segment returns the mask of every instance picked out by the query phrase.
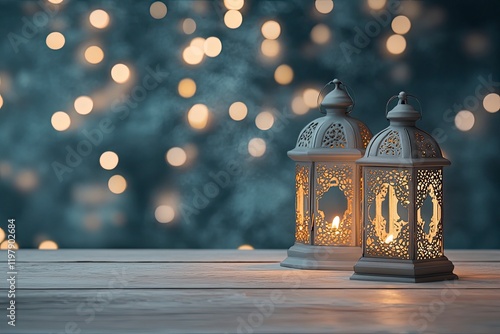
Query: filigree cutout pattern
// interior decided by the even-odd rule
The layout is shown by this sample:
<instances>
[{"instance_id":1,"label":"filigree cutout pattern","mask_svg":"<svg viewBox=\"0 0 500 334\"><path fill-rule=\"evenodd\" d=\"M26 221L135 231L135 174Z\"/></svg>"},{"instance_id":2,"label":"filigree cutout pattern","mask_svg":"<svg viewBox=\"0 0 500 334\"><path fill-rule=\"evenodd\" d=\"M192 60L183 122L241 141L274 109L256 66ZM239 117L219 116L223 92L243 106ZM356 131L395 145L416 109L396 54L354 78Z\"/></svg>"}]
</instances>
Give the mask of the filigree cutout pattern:
<instances>
[{"instance_id":1,"label":"filigree cutout pattern","mask_svg":"<svg viewBox=\"0 0 500 334\"><path fill-rule=\"evenodd\" d=\"M309 192L310 186L309 180L310 168L308 165L303 165L297 164L296 167L296 227L295 236L296 242L309 244L310 240L310 217L309 204L310 196Z\"/></svg>"},{"instance_id":2,"label":"filigree cutout pattern","mask_svg":"<svg viewBox=\"0 0 500 334\"><path fill-rule=\"evenodd\" d=\"M419 132L415 132L415 140L417 148L417 154L419 158L436 158L437 156L436 148L432 139L431 138L427 138Z\"/></svg>"},{"instance_id":3,"label":"filigree cutout pattern","mask_svg":"<svg viewBox=\"0 0 500 334\"><path fill-rule=\"evenodd\" d=\"M401 145L399 133L397 131L391 130L382 142L379 147L378 152L379 155L398 156L402 155L401 154Z\"/></svg>"},{"instance_id":4,"label":"filigree cutout pattern","mask_svg":"<svg viewBox=\"0 0 500 334\"><path fill-rule=\"evenodd\" d=\"M317 122L311 122L303 131L300 135L296 146L299 147L312 147L313 145L312 140L314 140L313 135L315 130L319 123Z\"/></svg>"},{"instance_id":5,"label":"filigree cutout pattern","mask_svg":"<svg viewBox=\"0 0 500 334\"><path fill-rule=\"evenodd\" d=\"M366 234L365 252L366 256L377 257L387 257L405 259L410 259L410 254L409 250L410 240L408 218L407 212L409 204L409 184L411 180L411 174L408 169L366 168L364 175L366 191L364 217L365 234ZM389 204L389 210L396 210L399 203L406 212L406 217L401 217L396 213L389 214L389 217L382 217L380 203L388 196ZM376 207L376 215L372 218L370 214L370 209L372 205ZM394 226L389 225L389 232L387 232L386 223L394 224Z\"/></svg>"},{"instance_id":6,"label":"filigree cutout pattern","mask_svg":"<svg viewBox=\"0 0 500 334\"><path fill-rule=\"evenodd\" d=\"M344 127L339 123L332 123L328 128L323 138L322 143L322 147L335 148L345 148L347 145L346 137L345 136Z\"/></svg>"},{"instance_id":7,"label":"filigree cutout pattern","mask_svg":"<svg viewBox=\"0 0 500 334\"><path fill-rule=\"evenodd\" d=\"M359 127L362 140L363 143L363 147L366 149L372 137L372 135L370 131L365 124L359 121L357 122Z\"/></svg>"}]
</instances>

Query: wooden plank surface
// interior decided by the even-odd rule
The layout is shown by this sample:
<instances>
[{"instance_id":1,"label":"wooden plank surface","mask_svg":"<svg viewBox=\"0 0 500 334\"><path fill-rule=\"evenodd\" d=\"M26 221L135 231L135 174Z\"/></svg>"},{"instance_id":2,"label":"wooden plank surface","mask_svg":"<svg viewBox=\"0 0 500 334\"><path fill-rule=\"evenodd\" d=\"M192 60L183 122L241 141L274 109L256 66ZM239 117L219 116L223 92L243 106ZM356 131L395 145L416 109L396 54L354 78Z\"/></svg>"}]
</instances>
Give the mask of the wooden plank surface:
<instances>
[{"instance_id":1,"label":"wooden plank surface","mask_svg":"<svg viewBox=\"0 0 500 334\"><path fill-rule=\"evenodd\" d=\"M459 281L414 284L350 281L351 272L298 270L280 267L279 263L287 254L282 250L242 251L216 250L69 250L50 251L22 250L18 253L18 274L16 301L18 308L18 324L15 329L7 325L5 318L0 321L0 333L100 333L311 333L500 333L500 250L474 251L449 250L446 255L455 263ZM0 307L5 310L7 283L0 279ZM0 271L8 271L3 259L0 263ZM6 252L0 252L0 258L6 258Z\"/></svg>"}]
</instances>

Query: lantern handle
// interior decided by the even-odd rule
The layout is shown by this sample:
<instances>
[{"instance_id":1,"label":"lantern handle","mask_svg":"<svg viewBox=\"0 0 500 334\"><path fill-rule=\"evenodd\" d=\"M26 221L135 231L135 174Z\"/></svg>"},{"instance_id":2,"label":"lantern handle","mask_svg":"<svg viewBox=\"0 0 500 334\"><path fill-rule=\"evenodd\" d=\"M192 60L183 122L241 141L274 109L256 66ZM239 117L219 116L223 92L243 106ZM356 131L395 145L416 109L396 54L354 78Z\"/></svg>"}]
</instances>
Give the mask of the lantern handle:
<instances>
[{"instance_id":1,"label":"lantern handle","mask_svg":"<svg viewBox=\"0 0 500 334\"><path fill-rule=\"evenodd\" d=\"M322 94L327 87L332 84L336 84L337 82L346 88L346 92L352 101L352 105L348 107L348 110L346 114L350 114L352 111L355 105L355 101L351 94L350 95L349 90L353 91L352 90L351 88L342 82L341 82L336 79L334 79L326 84L320 91L318 96L317 101L318 108L321 114L326 114L326 111L324 111L320 103L320 99L322 95Z\"/></svg>"},{"instance_id":2,"label":"lantern handle","mask_svg":"<svg viewBox=\"0 0 500 334\"><path fill-rule=\"evenodd\" d=\"M392 96L388 101L386 105L385 113L386 117L387 118L389 110L388 109L390 103L396 98L406 99L406 97L412 97L418 102L420 109L419 107L420 118L422 118L422 106L420 101L416 96L411 94L407 94L403 92L401 92L399 93L401 94Z\"/></svg>"}]
</instances>

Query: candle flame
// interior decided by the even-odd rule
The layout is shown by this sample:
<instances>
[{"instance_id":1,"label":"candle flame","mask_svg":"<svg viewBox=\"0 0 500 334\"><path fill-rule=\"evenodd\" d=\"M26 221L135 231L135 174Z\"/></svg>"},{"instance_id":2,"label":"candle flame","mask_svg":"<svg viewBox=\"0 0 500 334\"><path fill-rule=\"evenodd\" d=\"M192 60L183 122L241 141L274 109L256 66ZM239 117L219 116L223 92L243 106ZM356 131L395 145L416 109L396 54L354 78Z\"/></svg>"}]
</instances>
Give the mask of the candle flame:
<instances>
[{"instance_id":1,"label":"candle flame","mask_svg":"<svg viewBox=\"0 0 500 334\"><path fill-rule=\"evenodd\" d=\"M340 219L339 216L335 216L332 222L332 228L337 229L339 228Z\"/></svg>"},{"instance_id":2,"label":"candle flame","mask_svg":"<svg viewBox=\"0 0 500 334\"><path fill-rule=\"evenodd\" d=\"M390 236L389 234L385 240L385 243L391 243L394 239L394 238L393 234L390 234Z\"/></svg>"}]
</instances>

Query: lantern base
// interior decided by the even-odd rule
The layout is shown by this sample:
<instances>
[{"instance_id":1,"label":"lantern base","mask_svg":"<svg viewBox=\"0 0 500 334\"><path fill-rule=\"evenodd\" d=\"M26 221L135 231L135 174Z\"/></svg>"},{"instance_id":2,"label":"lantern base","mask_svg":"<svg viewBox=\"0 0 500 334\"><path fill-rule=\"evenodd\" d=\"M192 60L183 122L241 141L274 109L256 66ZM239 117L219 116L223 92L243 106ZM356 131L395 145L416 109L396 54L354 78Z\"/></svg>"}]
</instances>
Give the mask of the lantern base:
<instances>
[{"instance_id":1,"label":"lantern base","mask_svg":"<svg viewBox=\"0 0 500 334\"><path fill-rule=\"evenodd\" d=\"M316 246L296 243L287 252L288 256L285 260L281 262L280 266L299 269L322 270L345 270L352 271L354 265L361 255L362 254L361 247L345 247L323 246Z\"/></svg>"},{"instance_id":2,"label":"lantern base","mask_svg":"<svg viewBox=\"0 0 500 334\"><path fill-rule=\"evenodd\" d=\"M444 256L439 258L430 260L407 260L380 258L369 258L363 257L355 264L354 269L355 273L351 276L350 280L382 281L391 282L417 283L459 279L457 275L453 274L454 264Z\"/></svg>"}]
</instances>

